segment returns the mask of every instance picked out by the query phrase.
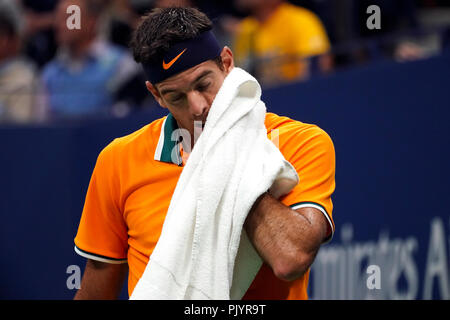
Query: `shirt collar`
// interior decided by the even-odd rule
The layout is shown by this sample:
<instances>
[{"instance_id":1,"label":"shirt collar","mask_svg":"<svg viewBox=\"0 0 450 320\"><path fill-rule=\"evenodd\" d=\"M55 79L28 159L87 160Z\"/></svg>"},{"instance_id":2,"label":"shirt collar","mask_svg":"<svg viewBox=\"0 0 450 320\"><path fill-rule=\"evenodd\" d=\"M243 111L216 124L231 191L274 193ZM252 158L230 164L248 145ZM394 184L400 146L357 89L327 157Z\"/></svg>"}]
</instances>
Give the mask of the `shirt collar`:
<instances>
[{"instance_id":1,"label":"shirt collar","mask_svg":"<svg viewBox=\"0 0 450 320\"><path fill-rule=\"evenodd\" d=\"M85 56L83 58L75 60L71 58L70 54L67 48L61 47L57 54L57 59L62 63L66 65L71 69L79 69L86 61L91 60L97 60L101 58L105 54L107 50L107 45L105 41L101 39L96 39L90 46L87 51Z\"/></svg>"},{"instance_id":2,"label":"shirt collar","mask_svg":"<svg viewBox=\"0 0 450 320\"><path fill-rule=\"evenodd\" d=\"M160 134L156 150L155 149L154 160L167 163L172 163L181 166L182 164L182 159L180 150L179 135L173 135L174 131L178 129L178 125L175 119L170 112L165 119L162 125Z\"/></svg>"}]
</instances>

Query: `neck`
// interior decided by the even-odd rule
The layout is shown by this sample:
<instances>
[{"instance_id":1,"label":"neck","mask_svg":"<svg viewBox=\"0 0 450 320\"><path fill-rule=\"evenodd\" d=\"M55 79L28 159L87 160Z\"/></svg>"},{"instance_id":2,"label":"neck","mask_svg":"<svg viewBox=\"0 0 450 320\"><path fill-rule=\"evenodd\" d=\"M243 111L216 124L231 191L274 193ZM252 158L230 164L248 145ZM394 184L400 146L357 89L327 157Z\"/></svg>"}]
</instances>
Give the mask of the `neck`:
<instances>
[{"instance_id":1,"label":"neck","mask_svg":"<svg viewBox=\"0 0 450 320\"><path fill-rule=\"evenodd\" d=\"M282 1L272 1L269 3L264 3L266 4L260 6L254 10L253 15L260 23L263 23L269 19L275 11Z\"/></svg>"},{"instance_id":2,"label":"neck","mask_svg":"<svg viewBox=\"0 0 450 320\"><path fill-rule=\"evenodd\" d=\"M86 39L81 40L79 43L73 44L69 46L70 56L74 59L78 59L82 58L86 55L94 41L94 37L91 36Z\"/></svg>"},{"instance_id":3,"label":"neck","mask_svg":"<svg viewBox=\"0 0 450 320\"><path fill-rule=\"evenodd\" d=\"M20 53L20 46L19 41L16 41L11 40L7 41L0 41L0 46L3 46L0 50L0 63L4 63L4 62L13 58L19 55Z\"/></svg>"}]
</instances>

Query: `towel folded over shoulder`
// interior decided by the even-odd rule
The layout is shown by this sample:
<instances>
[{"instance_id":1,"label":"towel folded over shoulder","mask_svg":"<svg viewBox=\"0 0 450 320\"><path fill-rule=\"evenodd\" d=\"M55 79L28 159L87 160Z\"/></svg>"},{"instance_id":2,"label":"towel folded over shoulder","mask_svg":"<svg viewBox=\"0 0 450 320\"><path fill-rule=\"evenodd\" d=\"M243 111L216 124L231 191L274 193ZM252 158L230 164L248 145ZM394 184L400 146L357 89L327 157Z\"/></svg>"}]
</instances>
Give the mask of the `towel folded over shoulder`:
<instances>
[{"instance_id":1,"label":"towel folded over shoulder","mask_svg":"<svg viewBox=\"0 0 450 320\"><path fill-rule=\"evenodd\" d=\"M290 163L286 161L278 149L267 137L267 130L264 125L266 108L261 99L261 89L256 79L240 68L233 68L224 81L210 109L204 130L198 139L181 174L172 198L159 240L150 258L147 267L129 299L241 299L249 287L262 264L261 259L249 240L243 228L244 221L256 199L267 190L277 198L288 193L298 182L298 175Z\"/></svg>"}]
</instances>

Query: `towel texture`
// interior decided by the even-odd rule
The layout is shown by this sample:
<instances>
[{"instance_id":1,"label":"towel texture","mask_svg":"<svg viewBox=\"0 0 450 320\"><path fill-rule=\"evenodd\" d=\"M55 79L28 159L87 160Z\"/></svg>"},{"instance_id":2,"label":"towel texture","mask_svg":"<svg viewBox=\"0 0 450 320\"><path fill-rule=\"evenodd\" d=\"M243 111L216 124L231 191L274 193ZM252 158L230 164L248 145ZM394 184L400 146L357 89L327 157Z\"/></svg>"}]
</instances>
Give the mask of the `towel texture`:
<instances>
[{"instance_id":1,"label":"towel texture","mask_svg":"<svg viewBox=\"0 0 450 320\"><path fill-rule=\"evenodd\" d=\"M159 240L145 270L129 299L241 299L245 293L262 265L262 261L243 230L244 221L256 199L267 190L277 198L289 192L298 182L298 175L290 163L286 161L278 149L267 137L267 131L264 124L266 108L261 99L261 89L256 79L242 69L234 68L225 79L210 109L204 130L198 139L181 174L172 198Z\"/></svg>"}]
</instances>

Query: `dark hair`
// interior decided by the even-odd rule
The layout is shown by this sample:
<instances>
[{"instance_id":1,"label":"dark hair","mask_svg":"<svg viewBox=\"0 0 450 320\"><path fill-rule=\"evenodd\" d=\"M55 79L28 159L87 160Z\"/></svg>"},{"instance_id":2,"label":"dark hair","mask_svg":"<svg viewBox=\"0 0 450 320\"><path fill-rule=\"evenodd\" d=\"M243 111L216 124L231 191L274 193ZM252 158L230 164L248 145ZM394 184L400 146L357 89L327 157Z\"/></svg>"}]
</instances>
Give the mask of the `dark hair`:
<instances>
[{"instance_id":1,"label":"dark hair","mask_svg":"<svg viewBox=\"0 0 450 320\"><path fill-rule=\"evenodd\" d=\"M18 12L16 12L16 7L7 3L0 2L0 32L10 37L14 37L20 34L20 21L17 20L21 17L18 17Z\"/></svg>"},{"instance_id":2,"label":"dark hair","mask_svg":"<svg viewBox=\"0 0 450 320\"><path fill-rule=\"evenodd\" d=\"M107 6L107 0L80 0L83 7L82 10L86 10L81 14L85 13L89 16L95 19L99 19L103 14L104 11Z\"/></svg>"},{"instance_id":3,"label":"dark hair","mask_svg":"<svg viewBox=\"0 0 450 320\"><path fill-rule=\"evenodd\" d=\"M134 58L139 63L154 63L159 61L173 44L185 40L194 38L204 32L212 29L212 22L206 15L197 9L190 7L174 7L172 8L157 8L152 10L148 15L144 16L140 24L133 34L130 44Z\"/></svg>"},{"instance_id":4,"label":"dark hair","mask_svg":"<svg viewBox=\"0 0 450 320\"><path fill-rule=\"evenodd\" d=\"M5 34L9 37L15 36L17 33L17 31L13 23L8 17L8 16L0 12L0 34Z\"/></svg>"}]
</instances>

